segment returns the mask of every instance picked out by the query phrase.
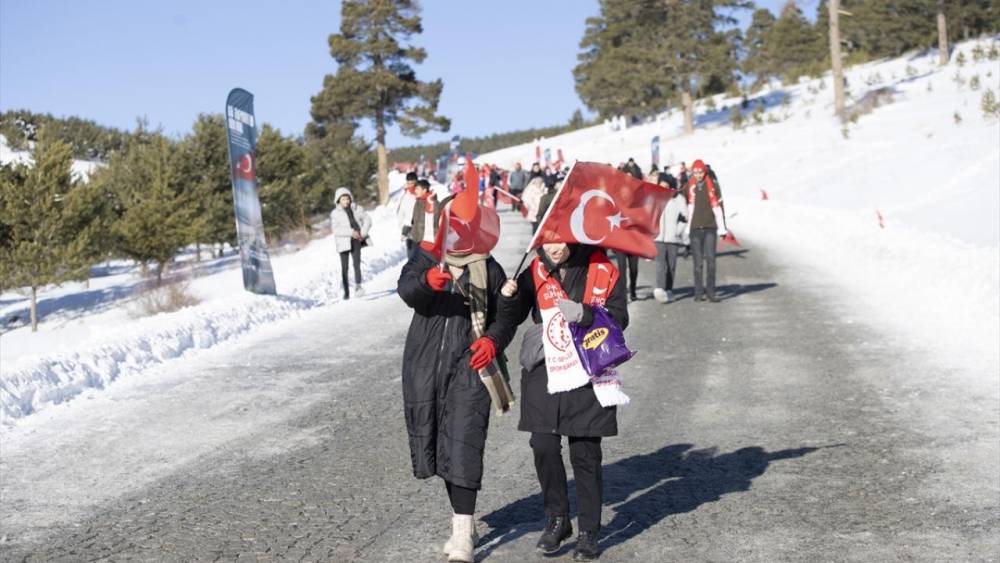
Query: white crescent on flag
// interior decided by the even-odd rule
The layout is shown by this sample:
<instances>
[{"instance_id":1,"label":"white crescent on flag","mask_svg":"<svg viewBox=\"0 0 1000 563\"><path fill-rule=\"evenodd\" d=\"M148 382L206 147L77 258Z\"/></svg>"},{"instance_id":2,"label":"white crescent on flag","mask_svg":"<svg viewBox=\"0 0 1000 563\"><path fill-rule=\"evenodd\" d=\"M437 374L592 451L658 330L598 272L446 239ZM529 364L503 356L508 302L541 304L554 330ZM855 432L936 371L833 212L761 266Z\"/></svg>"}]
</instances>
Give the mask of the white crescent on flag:
<instances>
[{"instance_id":1,"label":"white crescent on flag","mask_svg":"<svg viewBox=\"0 0 1000 563\"><path fill-rule=\"evenodd\" d=\"M604 236L599 239L590 238L587 234L584 225L586 204L593 198L602 198L612 203L617 208L613 198L603 190L592 189L583 193L577 206L572 213L570 219L570 227L573 235L580 243L594 245L600 244L607 236ZM612 221L612 228L616 225Z\"/></svg>"}]
</instances>

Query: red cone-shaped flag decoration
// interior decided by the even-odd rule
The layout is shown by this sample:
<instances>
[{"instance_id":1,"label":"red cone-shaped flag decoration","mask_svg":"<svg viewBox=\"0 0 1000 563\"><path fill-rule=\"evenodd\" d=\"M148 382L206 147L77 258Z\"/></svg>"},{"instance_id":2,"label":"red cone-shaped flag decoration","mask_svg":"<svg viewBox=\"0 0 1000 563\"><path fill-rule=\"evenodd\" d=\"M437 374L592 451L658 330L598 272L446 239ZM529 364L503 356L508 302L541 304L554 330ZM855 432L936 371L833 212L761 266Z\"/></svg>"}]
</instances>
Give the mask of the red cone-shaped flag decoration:
<instances>
[{"instance_id":1,"label":"red cone-shaped flag decoration","mask_svg":"<svg viewBox=\"0 0 1000 563\"><path fill-rule=\"evenodd\" d=\"M543 244L558 242L587 244L651 258L656 254L653 239L658 232L660 216L665 205L677 191L634 178L605 164L598 163L576 162L549 209L530 245L529 250Z\"/></svg>"},{"instance_id":2,"label":"red cone-shaped flag decoration","mask_svg":"<svg viewBox=\"0 0 1000 563\"><path fill-rule=\"evenodd\" d=\"M441 224L433 248L427 249L440 260L442 248L449 254L457 255L474 253L479 254L489 253L496 245L499 239L500 227L499 217L494 209L479 205L478 196L478 174L471 158L467 157L464 175L466 185L465 189L457 194L447 205L441 216Z\"/></svg>"}]
</instances>

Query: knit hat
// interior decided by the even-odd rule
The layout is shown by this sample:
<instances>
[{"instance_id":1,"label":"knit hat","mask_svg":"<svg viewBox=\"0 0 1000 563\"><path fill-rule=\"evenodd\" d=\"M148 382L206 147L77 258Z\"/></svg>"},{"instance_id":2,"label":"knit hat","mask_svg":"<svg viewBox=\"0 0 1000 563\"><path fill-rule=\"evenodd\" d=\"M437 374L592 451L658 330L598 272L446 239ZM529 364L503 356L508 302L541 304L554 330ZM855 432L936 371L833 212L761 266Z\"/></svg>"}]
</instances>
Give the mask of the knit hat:
<instances>
[{"instance_id":1,"label":"knit hat","mask_svg":"<svg viewBox=\"0 0 1000 563\"><path fill-rule=\"evenodd\" d=\"M702 160L698 159L691 165L691 170L699 170L705 171L706 167L704 162Z\"/></svg>"}]
</instances>

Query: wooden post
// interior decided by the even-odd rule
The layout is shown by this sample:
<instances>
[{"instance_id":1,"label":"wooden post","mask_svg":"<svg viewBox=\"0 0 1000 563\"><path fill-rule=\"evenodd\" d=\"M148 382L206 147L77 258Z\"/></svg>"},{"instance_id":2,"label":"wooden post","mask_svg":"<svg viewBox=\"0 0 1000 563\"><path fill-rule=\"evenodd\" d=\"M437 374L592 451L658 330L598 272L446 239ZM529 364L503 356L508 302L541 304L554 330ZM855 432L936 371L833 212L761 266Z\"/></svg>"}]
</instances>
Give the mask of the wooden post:
<instances>
[{"instance_id":1,"label":"wooden post","mask_svg":"<svg viewBox=\"0 0 1000 563\"><path fill-rule=\"evenodd\" d=\"M846 117L845 112L845 100L844 96L842 63L840 47L839 17L840 11L840 0L830 0L828 7L829 13L829 38L835 107L835 114L843 123Z\"/></svg>"},{"instance_id":2,"label":"wooden post","mask_svg":"<svg viewBox=\"0 0 1000 563\"><path fill-rule=\"evenodd\" d=\"M939 60L939 65L943 66L947 64L949 60L949 49L946 18L944 11L944 0L938 0L937 26L938 30Z\"/></svg>"}]
</instances>

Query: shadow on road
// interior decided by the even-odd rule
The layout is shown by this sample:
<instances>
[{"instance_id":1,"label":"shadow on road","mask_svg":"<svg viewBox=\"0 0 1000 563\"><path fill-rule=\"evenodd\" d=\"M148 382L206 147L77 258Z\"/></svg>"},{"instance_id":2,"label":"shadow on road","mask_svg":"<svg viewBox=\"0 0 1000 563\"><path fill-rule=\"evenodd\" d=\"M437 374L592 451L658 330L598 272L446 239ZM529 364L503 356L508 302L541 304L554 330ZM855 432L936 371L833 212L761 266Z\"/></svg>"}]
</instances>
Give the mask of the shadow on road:
<instances>
[{"instance_id":1,"label":"shadow on road","mask_svg":"<svg viewBox=\"0 0 1000 563\"><path fill-rule=\"evenodd\" d=\"M703 504L717 501L725 494L750 490L752 480L763 474L772 462L804 456L824 447L805 447L769 452L758 446L742 448L730 453L718 454L715 447L695 450L691 444L673 444L651 453L632 456L604 466L604 505L611 508L615 515L601 530L602 550L626 542L671 515L693 511ZM541 494L537 493L511 503L481 518L493 529L480 540L480 545L490 545L482 554L487 555L498 547L531 533L539 533L542 527L543 509ZM575 484L570 480L571 512L575 512ZM572 541L557 554L570 550Z\"/></svg>"},{"instance_id":2,"label":"shadow on road","mask_svg":"<svg viewBox=\"0 0 1000 563\"><path fill-rule=\"evenodd\" d=\"M716 287L716 294L722 300L732 299L742 295L766 290L777 287L778 283L768 282L767 283L747 284L729 284ZM694 298L694 287L674 288L675 301L679 301Z\"/></svg>"}]
</instances>

